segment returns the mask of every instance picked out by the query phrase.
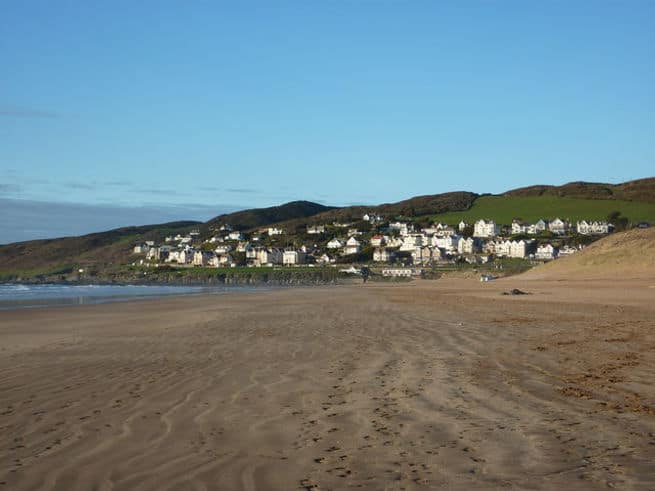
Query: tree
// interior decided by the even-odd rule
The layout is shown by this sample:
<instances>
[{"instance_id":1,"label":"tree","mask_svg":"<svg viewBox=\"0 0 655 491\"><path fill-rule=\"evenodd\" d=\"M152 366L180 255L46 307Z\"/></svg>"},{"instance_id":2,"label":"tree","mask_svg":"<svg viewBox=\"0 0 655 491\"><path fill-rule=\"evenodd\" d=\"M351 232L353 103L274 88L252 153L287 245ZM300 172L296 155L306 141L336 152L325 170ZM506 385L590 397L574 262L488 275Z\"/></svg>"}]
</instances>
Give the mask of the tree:
<instances>
[{"instance_id":1,"label":"tree","mask_svg":"<svg viewBox=\"0 0 655 491\"><path fill-rule=\"evenodd\" d=\"M607 219L608 223L614 224L614 231L622 231L627 229L629 224L629 219L622 215L621 211L613 211L608 214Z\"/></svg>"}]
</instances>

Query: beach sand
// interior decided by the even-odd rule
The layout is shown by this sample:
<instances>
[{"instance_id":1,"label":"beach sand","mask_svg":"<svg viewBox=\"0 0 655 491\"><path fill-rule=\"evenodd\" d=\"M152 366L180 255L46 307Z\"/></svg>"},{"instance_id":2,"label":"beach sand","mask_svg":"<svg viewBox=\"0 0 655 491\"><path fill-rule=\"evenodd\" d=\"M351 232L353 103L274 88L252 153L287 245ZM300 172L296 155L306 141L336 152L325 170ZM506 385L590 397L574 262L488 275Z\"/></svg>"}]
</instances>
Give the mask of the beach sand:
<instances>
[{"instance_id":1,"label":"beach sand","mask_svg":"<svg viewBox=\"0 0 655 491\"><path fill-rule=\"evenodd\" d=\"M138 490L451 489L655 489L655 280L531 281L509 278L483 284L472 280L447 280L290 289L0 313L0 490ZM532 294L508 297L500 294L515 287Z\"/></svg>"}]
</instances>

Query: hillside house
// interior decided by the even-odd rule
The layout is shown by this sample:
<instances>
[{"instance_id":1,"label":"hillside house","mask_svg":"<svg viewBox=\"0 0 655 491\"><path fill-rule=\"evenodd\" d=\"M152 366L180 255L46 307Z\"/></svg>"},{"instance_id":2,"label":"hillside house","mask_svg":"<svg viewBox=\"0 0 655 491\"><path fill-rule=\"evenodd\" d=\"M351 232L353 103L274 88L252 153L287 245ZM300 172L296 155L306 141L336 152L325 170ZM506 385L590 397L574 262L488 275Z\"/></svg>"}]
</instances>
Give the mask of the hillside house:
<instances>
[{"instance_id":1,"label":"hillside house","mask_svg":"<svg viewBox=\"0 0 655 491\"><path fill-rule=\"evenodd\" d=\"M291 265L304 264L306 261L306 254L299 250L295 250L291 249L289 250L285 250L283 254L283 265Z\"/></svg>"},{"instance_id":2,"label":"hillside house","mask_svg":"<svg viewBox=\"0 0 655 491\"><path fill-rule=\"evenodd\" d=\"M566 235L569 231L570 227L570 223L559 218L556 218L548 224L548 230L555 235Z\"/></svg>"},{"instance_id":3,"label":"hillside house","mask_svg":"<svg viewBox=\"0 0 655 491\"><path fill-rule=\"evenodd\" d=\"M384 236L380 235L373 235L370 241L371 246L375 247L379 247L385 244L385 240Z\"/></svg>"},{"instance_id":4,"label":"hillside house","mask_svg":"<svg viewBox=\"0 0 655 491\"><path fill-rule=\"evenodd\" d=\"M312 226L307 226L307 234L320 234L325 233L325 226L323 225L314 225Z\"/></svg>"},{"instance_id":5,"label":"hillside house","mask_svg":"<svg viewBox=\"0 0 655 491\"><path fill-rule=\"evenodd\" d=\"M328 242L326 246L329 249L339 249L344 248L345 244L342 240L335 238L334 238L329 241Z\"/></svg>"},{"instance_id":6,"label":"hillside house","mask_svg":"<svg viewBox=\"0 0 655 491\"><path fill-rule=\"evenodd\" d=\"M232 245L228 244L219 244L221 245L216 246L214 250L216 254L226 254L232 251L233 249Z\"/></svg>"},{"instance_id":7,"label":"hillside house","mask_svg":"<svg viewBox=\"0 0 655 491\"><path fill-rule=\"evenodd\" d=\"M479 243L476 239L468 237L470 238L460 238L457 244L457 250L459 254L473 254L479 252L480 248Z\"/></svg>"},{"instance_id":8,"label":"hillside house","mask_svg":"<svg viewBox=\"0 0 655 491\"><path fill-rule=\"evenodd\" d=\"M494 237L500 234L501 227L496 222L492 220L487 220L481 219L476 221L474 225L474 237L487 238Z\"/></svg>"},{"instance_id":9,"label":"hillside house","mask_svg":"<svg viewBox=\"0 0 655 491\"><path fill-rule=\"evenodd\" d=\"M462 220L463 221L460 221L457 227L458 230L461 234L468 226L469 228L469 224L466 222Z\"/></svg>"},{"instance_id":10,"label":"hillside house","mask_svg":"<svg viewBox=\"0 0 655 491\"><path fill-rule=\"evenodd\" d=\"M534 258L536 259L545 261L555 259L558 254L558 249L550 244L544 244L537 247Z\"/></svg>"},{"instance_id":11,"label":"hillside house","mask_svg":"<svg viewBox=\"0 0 655 491\"><path fill-rule=\"evenodd\" d=\"M576 226L576 230L578 234L585 235L602 235L607 234L613 229L612 225L604 221L589 221L583 220L577 222Z\"/></svg>"},{"instance_id":12,"label":"hillside house","mask_svg":"<svg viewBox=\"0 0 655 491\"><path fill-rule=\"evenodd\" d=\"M284 251L276 248L258 248L256 255L255 264L259 266L268 265L283 264L284 258Z\"/></svg>"},{"instance_id":13,"label":"hillside house","mask_svg":"<svg viewBox=\"0 0 655 491\"><path fill-rule=\"evenodd\" d=\"M354 254L358 254L361 250L361 244L354 236L349 238L346 242L343 252L346 255Z\"/></svg>"},{"instance_id":14,"label":"hillside house","mask_svg":"<svg viewBox=\"0 0 655 491\"><path fill-rule=\"evenodd\" d=\"M282 235L285 233L284 230L276 227L270 227L267 229L267 233L269 236Z\"/></svg>"},{"instance_id":15,"label":"hillside house","mask_svg":"<svg viewBox=\"0 0 655 491\"><path fill-rule=\"evenodd\" d=\"M395 252L391 249L379 247L374 250L373 255L373 261L378 262L383 262L388 263L392 262L395 258Z\"/></svg>"},{"instance_id":16,"label":"hillside house","mask_svg":"<svg viewBox=\"0 0 655 491\"><path fill-rule=\"evenodd\" d=\"M134 246L133 251L134 254L144 254L148 252L150 248L150 246L144 242L145 243L141 243Z\"/></svg>"},{"instance_id":17,"label":"hillside house","mask_svg":"<svg viewBox=\"0 0 655 491\"><path fill-rule=\"evenodd\" d=\"M440 248L448 252L453 252L457 250L459 241L460 241L461 237L453 234L454 235L448 235L442 236L434 235L430 241L430 245Z\"/></svg>"},{"instance_id":18,"label":"hillside house","mask_svg":"<svg viewBox=\"0 0 655 491\"><path fill-rule=\"evenodd\" d=\"M213 253L208 251L195 251L192 262L194 266L208 266L212 258L217 255Z\"/></svg>"}]
</instances>

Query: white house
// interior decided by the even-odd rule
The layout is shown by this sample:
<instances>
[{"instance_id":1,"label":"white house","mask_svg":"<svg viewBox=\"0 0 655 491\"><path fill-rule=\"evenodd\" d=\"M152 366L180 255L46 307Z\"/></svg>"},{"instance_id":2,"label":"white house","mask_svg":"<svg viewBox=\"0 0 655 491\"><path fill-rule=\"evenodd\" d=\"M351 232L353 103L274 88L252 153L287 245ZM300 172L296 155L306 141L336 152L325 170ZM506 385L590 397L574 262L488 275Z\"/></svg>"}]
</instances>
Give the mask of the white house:
<instances>
[{"instance_id":1,"label":"white house","mask_svg":"<svg viewBox=\"0 0 655 491\"><path fill-rule=\"evenodd\" d=\"M509 251L508 256L512 258L524 258L528 256L533 248L534 242L533 240L520 240L518 241L511 241L509 245Z\"/></svg>"},{"instance_id":2,"label":"white house","mask_svg":"<svg viewBox=\"0 0 655 491\"><path fill-rule=\"evenodd\" d=\"M474 225L474 237L480 237L485 238L498 236L500 232L500 225L496 224L496 222L492 220L487 220L481 219L476 221Z\"/></svg>"},{"instance_id":3,"label":"white house","mask_svg":"<svg viewBox=\"0 0 655 491\"><path fill-rule=\"evenodd\" d=\"M470 238L460 238L457 244L457 250L459 254L473 254L481 249L480 248L478 243L475 239L468 237Z\"/></svg>"},{"instance_id":4,"label":"white house","mask_svg":"<svg viewBox=\"0 0 655 491\"><path fill-rule=\"evenodd\" d=\"M141 243L134 246L133 253L138 254L146 253L149 251L150 247L147 243Z\"/></svg>"},{"instance_id":5,"label":"white house","mask_svg":"<svg viewBox=\"0 0 655 491\"><path fill-rule=\"evenodd\" d=\"M233 231L228 234L227 239L236 241L240 241L244 239L245 238L243 234L241 232L237 231Z\"/></svg>"},{"instance_id":6,"label":"white house","mask_svg":"<svg viewBox=\"0 0 655 491\"><path fill-rule=\"evenodd\" d=\"M325 233L325 226L323 225L316 225L312 226L307 226L307 233L310 234L320 234Z\"/></svg>"},{"instance_id":7,"label":"white house","mask_svg":"<svg viewBox=\"0 0 655 491\"><path fill-rule=\"evenodd\" d=\"M576 225L576 230L579 234L586 235L600 235L609 233L613 227L606 222L602 221L592 221L588 222L584 220L582 221L578 221Z\"/></svg>"},{"instance_id":8,"label":"white house","mask_svg":"<svg viewBox=\"0 0 655 491\"><path fill-rule=\"evenodd\" d=\"M333 238L328 242L326 247L329 249L339 249L343 248L345 244L342 240L335 238Z\"/></svg>"},{"instance_id":9,"label":"white house","mask_svg":"<svg viewBox=\"0 0 655 491\"><path fill-rule=\"evenodd\" d=\"M378 262L388 262L386 263L392 262L395 258L395 253L393 250L385 248L376 248L373 253L373 261Z\"/></svg>"},{"instance_id":10,"label":"white house","mask_svg":"<svg viewBox=\"0 0 655 491\"><path fill-rule=\"evenodd\" d=\"M435 246L450 252L457 250L459 241L460 241L461 237L457 235L448 235L442 236L434 235L430 241L430 245Z\"/></svg>"},{"instance_id":11,"label":"white house","mask_svg":"<svg viewBox=\"0 0 655 491\"><path fill-rule=\"evenodd\" d=\"M288 265L302 264L305 263L306 255L304 252L297 250L285 250L283 254L283 264Z\"/></svg>"},{"instance_id":12,"label":"white house","mask_svg":"<svg viewBox=\"0 0 655 491\"><path fill-rule=\"evenodd\" d=\"M411 251L415 248L420 246L427 245L427 238L422 234L409 234L404 236L402 240L402 244L400 248L403 251Z\"/></svg>"},{"instance_id":13,"label":"white house","mask_svg":"<svg viewBox=\"0 0 655 491\"><path fill-rule=\"evenodd\" d=\"M226 254L232 251L233 249L232 245L228 244L219 244L221 245L216 246L214 250L216 254Z\"/></svg>"},{"instance_id":14,"label":"white house","mask_svg":"<svg viewBox=\"0 0 655 491\"><path fill-rule=\"evenodd\" d=\"M530 225L526 223L516 219L514 219L513 221L512 219L511 231L512 235L515 235L524 234L528 233L529 226Z\"/></svg>"},{"instance_id":15,"label":"white house","mask_svg":"<svg viewBox=\"0 0 655 491\"><path fill-rule=\"evenodd\" d=\"M284 230L276 227L269 227L267 230L267 232L269 236L280 235L284 234Z\"/></svg>"},{"instance_id":16,"label":"white house","mask_svg":"<svg viewBox=\"0 0 655 491\"><path fill-rule=\"evenodd\" d=\"M211 259L217 255L209 251L195 251L192 262L194 266L205 266L209 265Z\"/></svg>"},{"instance_id":17,"label":"white house","mask_svg":"<svg viewBox=\"0 0 655 491\"><path fill-rule=\"evenodd\" d=\"M551 260L557 257L558 253L558 249L554 247L550 244L544 244L537 247L535 254L535 259L542 260Z\"/></svg>"},{"instance_id":18,"label":"white house","mask_svg":"<svg viewBox=\"0 0 655 491\"><path fill-rule=\"evenodd\" d=\"M354 236L349 238L346 242L346 244L343 251L345 255L356 254L360 252L361 248L361 244Z\"/></svg>"},{"instance_id":19,"label":"white house","mask_svg":"<svg viewBox=\"0 0 655 491\"><path fill-rule=\"evenodd\" d=\"M534 234L540 234L548 230L549 224L548 220L543 219L539 219L534 225Z\"/></svg>"},{"instance_id":20,"label":"white house","mask_svg":"<svg viewBox=\"0 0 655 491\"><path fill-rule=\"evenodd\" d=\"M316 262L320 264L330 264L335 262L335 259L331 258L329 255L325 254L322 255L316 259Z\"/></svg>"},{"instance_id":21,"label":"white house","mask_svg":"<svg viewBox=\"0 0 655 491\"><path fill-rule=\"evenodd\" d=\"M385 240L384 236L380 235L373 235L370 241L371 246L375 247L379 247L385 244Z\"/></svg>"},{"instance_id":22,"label":"white house","mask_svg":"<svg viewBox=\"0 0 655 491\"><path fill-rule=\"evenodd\" d=\"M260 265L264 265L283 264L284 258L284 252L279 249L275 248L258 248L256 255L256 264Z\"/></svg>"},{"instance_id":23,"label":"white house","mask_svg":"<svg viewBox=\"0 0 655 491\"><path fill-rule=\"evenodd\" d=\"M457 227L459 232L462 233L469 225L468 223L463 220L459 222L458 227Z\"/></svg>"},{"instance_id":24,"label":"white house","mask_svg":"<svg viewBox=\"0 0 655 491\"><path fill-rule=\"evenodd\" d=\"M570 227L570 223L559 218L556 218L548 224L548 228L550 232L556 235L565 235L568 231Z\"/></svg>"},{"instance_id":25,"label":"white house","mask_svg":"<svg viewBox=\"0 0 655 491\"><path fill-rule=\"evenodd\" d=\"M425 247L416 247L412 252L412 256L413 264L417 265L420 264L428 264L434 261L439 261L442 257L442 252L439 248L435 248L423 246Z\"/></svg>"}]
</instances>

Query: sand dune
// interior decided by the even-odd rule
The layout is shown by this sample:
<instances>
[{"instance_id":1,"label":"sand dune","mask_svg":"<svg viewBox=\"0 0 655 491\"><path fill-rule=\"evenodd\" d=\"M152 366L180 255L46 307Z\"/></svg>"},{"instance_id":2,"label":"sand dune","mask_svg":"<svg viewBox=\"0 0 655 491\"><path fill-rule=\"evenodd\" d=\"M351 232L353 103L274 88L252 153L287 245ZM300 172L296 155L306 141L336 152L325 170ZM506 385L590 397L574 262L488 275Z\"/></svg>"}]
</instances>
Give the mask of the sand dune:
<instances>
[{"instance_id":1,"label":"sand dune","mask_svg":"<svg viewBox=\"0 0 655 491\"><path fill-rule=\"evenodd\" d=\"M513 284L510 279L483 285L475 281L423 282L392 286L375 285L287 290L31 311L0 312L0 401L0 483L9 490L138 490L449 489L596 489L614 486L623 489L655 488L655 391L653 387L655 334L652 302L622 303L628 284L599 296L563 294L547 284L524 297L504 297L499 293Z\"/></svg>"},{"instance_id":2,"label":"sand dune","mask_svg":"<svg viewBox=\"0 0 655 491\"><path fill-rule=\"evenodd\" d=\"M634 229L609 235L593 243L580 252L568 257L562 258L530 270L522 276L526 279L600 279L631 278L655 278L655 228L647 229Z\"/></svg>"}]
</instances>

